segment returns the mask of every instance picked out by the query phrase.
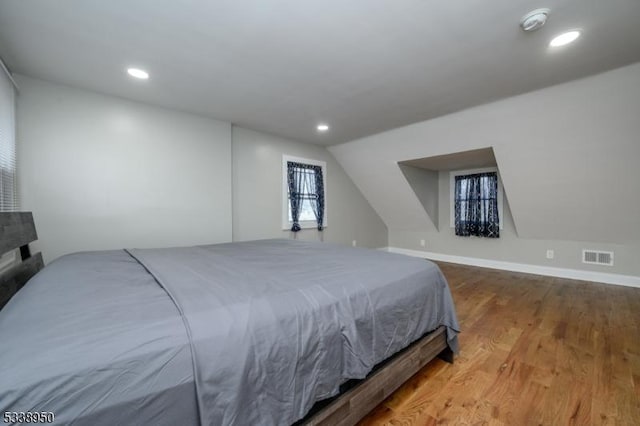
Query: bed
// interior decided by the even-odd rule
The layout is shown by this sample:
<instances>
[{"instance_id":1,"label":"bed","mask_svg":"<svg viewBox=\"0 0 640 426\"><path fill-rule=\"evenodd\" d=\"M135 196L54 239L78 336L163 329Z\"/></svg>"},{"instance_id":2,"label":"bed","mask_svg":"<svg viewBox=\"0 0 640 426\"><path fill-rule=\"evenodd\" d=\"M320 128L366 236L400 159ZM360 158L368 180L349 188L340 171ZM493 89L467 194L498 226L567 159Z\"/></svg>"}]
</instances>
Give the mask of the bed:
<instances>
[{"instance_id":1,"label":"bed","mask_svg":"<svg viewBox=\"0 0 640 426\"><path fill-rule=\"evenodd\" d=\"M431 262L373 250L350 248L324 243L283 240L265 240L192 247L85 252L62 256L40 271L41 257L31 255L28 244L36 238L31 213L1 213L0 218L1 248L4 252L19 246L23 262L5 274L0 294L9 300L0 312L0 412L54 412L56 424L99 425L126 424L182 425L255 424L354 424L437 354L451 360L457 346L458 325L448 285L438 267ZM35 274L21 290L21 281Z\"/></svg>"}]
</instances>

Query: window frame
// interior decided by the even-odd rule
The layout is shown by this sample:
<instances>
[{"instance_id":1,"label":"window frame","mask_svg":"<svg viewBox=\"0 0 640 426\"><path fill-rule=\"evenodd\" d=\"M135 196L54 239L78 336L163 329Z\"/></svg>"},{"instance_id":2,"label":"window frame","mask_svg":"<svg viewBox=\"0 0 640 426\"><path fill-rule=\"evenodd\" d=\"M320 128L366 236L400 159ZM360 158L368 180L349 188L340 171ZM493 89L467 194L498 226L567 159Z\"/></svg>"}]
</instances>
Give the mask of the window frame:
<instances>
[{"instance_id":1,"label":"window frame","mask_svg":"<svg viewBox=\"0 0 640 426\"><path fill-rule=\"evenodd\" d=\"M498 182L497 195L499 222L499 229L504 230L504 222L503 205L504 193L500 174L497 167L489 167L487 168L483 168L460 170L450 171L449 186L449 192L450 228L455 228L455 180L456 176L465 175L470 175L483 173L496 172Z\"/></svg>"},{"instance_id":2,"label":"window frame","mask_svg":"<svg viewBox=\"0 0 640 426\"><path fill-rule=\"evenodd\" d=\"M16 104L17 98L17 86L11 75L0 58L0 112L6 113L0 121L0 175L0 211L7 212L20 210L20 203L17 184L18 179L17 164L16 160L17 142L16 131L17 133L17 108Z\"/></svg>"},{"instance_id":3,"label":"window frame","mask_svg":"<svg viewBox=\"0 0 640 426\"><path fill-rule=\"evenodd\" d=\"M324 203L323 228L328 227L327 216L327 174L326 161L304 158L283 154L282 161L282 185L281 196L282 216L281 218L283 230L291 230L293 222L289 220L289 211L290 207L289 198L289 192L287 176L288 174L288 162L294 162L316 166L320 166L322 170L324 191ZM299 222L301 229L317 229L317 224L316 220L308 220Z\"/></svg>"}]
</instances>

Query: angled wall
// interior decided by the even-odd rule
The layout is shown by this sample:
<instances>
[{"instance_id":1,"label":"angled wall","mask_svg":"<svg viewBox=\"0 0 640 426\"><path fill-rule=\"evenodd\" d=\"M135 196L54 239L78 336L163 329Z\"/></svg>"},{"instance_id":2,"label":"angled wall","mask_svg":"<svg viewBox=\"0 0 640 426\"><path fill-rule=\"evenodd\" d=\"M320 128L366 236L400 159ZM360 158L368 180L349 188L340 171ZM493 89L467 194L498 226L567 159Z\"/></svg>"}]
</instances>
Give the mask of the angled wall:
<instances>
[{"instance_id":1,"label":"angled wall","mask_svg":"<svg viewBox=\"0 0 640 426\"><path fill-rule=\"evenodd\" d=\"M439 197L438 172L424 169L404 164L398 164L401 171L430 219L430 230L437 230L439 226L438 216L439 214Z\"/></svg>"},{"instance_id":2,"label":"angled wall","mask_svg":"<svg viewBox=\"0 0 640 426\"><path fill-rule=\"evenodd\" d=\"M516 238L509 243L515 249L503 248L501 252L518 253L517 247L536 241L555 242L567 252L567 261L545 259L544 253L534 255L523 249L515 261L565 267L603 270L601 266L584 265L580 263L581 248L606 246L616 248L616 266L605 271L640 275L637 259L640 254L640 140L640 63L602 74L533 92L331 147L332 152L388 226L391 244L409 244L399 236L431 231L425 210L398 167L396 162L488 147L493 147L513 219L513 232ZM426 239L433 244L428 251L457 253L462 242L453 245L440 243L440 237ZM473 243L484 248L482 257L500 259L504 256L487 242Z\"/></svg>"}]
</instances>

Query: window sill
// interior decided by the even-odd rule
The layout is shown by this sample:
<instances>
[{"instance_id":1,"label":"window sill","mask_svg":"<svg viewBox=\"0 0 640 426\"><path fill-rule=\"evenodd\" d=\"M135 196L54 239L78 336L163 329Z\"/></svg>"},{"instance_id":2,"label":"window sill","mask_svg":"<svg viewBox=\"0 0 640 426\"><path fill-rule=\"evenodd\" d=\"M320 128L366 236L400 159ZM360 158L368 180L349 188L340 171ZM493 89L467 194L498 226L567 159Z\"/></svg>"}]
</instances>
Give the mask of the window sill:
<instances>
[{"instance_id":1,"label":"window sill","mask_svg":"<svg viewBox=\"0 0 640 426\"><path fill-rule=\"evenodd\" d=\"M317 224L318 223L314 222L304 221L306 222L300 222L300 226L301 230L314 229L318 230L317 229ZM291 223L290 223L286 225L283 225L282 230L285 231L290 231L293 224ZM326 229L328 225L324 224L323 225L323 229Z\"/></svg>"}]
</instances>

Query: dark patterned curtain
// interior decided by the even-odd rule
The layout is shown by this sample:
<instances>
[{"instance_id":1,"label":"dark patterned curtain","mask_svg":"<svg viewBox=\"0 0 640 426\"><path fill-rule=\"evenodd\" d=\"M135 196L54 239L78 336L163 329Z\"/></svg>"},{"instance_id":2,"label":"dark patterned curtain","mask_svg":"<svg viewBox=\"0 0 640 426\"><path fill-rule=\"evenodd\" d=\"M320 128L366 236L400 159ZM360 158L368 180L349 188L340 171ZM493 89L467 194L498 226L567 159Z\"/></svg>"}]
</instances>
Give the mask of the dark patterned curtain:
<instances>
[{"instance_id":1,"label":"dark patterned curtain","mask_svg":"<svg viewBox=\"0 0 640 426\"><path fill-rule=\"evenodd\" d=\"M315 202L312 200L311 204L316 220L318 230L321 231L323 230L324 204L324 184L322 168L321 166L313 166L315 173L315 187L314 185L315 193L313 194L315 197Z\"/></svg>"},{"instance_id":2,"label":"dark patterned curtain","mask_svg":"<svg viewBox=\"0 0 640 426\"><path fill-rule=\"evenodd\" d=\"M478 236L492 238L499 238L498 196L498 181L496 172L469 175L455 176L455 234L459 236Z\"/></svg>"},{"instance_id":3,"label":"dark patterned curtain","mask_svg":"<svg viewBox=\"0 0 640 426\"><path fill-rule=\"evenodd\" d=\"M308 200L316 219L318 231L323 231L324 203L324 192L322 167L314 165L292 162L287 162L289 197L293 225L290 231L297 232L301 230L299 222L300 215L304 202Z\"/></svg>"}]
</instances>

